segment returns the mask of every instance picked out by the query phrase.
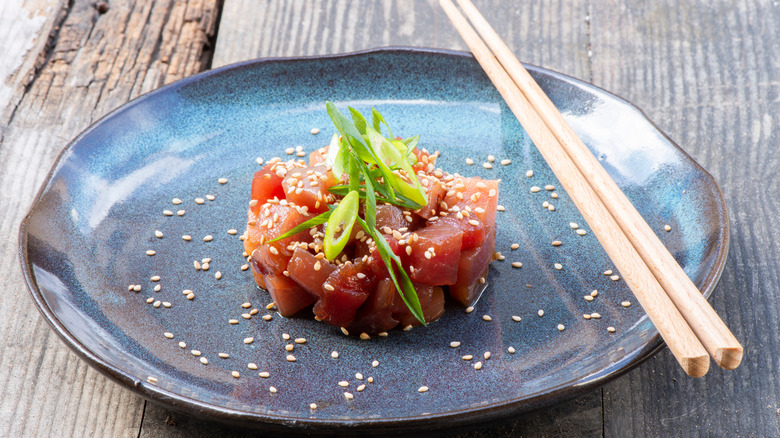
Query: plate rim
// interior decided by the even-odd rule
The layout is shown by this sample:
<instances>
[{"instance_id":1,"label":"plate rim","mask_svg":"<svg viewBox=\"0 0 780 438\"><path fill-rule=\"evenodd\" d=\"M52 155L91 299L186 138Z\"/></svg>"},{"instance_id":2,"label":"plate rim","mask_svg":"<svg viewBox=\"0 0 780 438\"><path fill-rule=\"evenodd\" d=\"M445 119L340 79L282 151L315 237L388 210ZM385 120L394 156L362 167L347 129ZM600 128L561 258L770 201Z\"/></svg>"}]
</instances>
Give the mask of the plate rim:
<instances>
[{"instance_id":1,"label":"plate rim","mask_svg":"<svg viewBox=\"0 0 780 438\"><path fill-rule=\"evenodd\" d=\"M258 58L229 64L180 79L143 94L117 107L93 122L70 141L58 155L20 224L18 239L20 262L25 283L37 308L47 322L69 348L96 370L139 396L191 415L202 414L218 421L268 430L287 431L293 428L304 428L315 433L333 432L352 433L449 429L465 425L474 425L550 406L581 395L631 371L661 350L665 345L657 331L642 347L604 368L583 382L573 381L485 407L468 408L442 413L403 417L372 418L344 420L290 417L254 413L207 403L168 391L131 375L109 364L79 341L67 328L48 305L37 284L27 249L29 224L53 179L60 169L68 152L98 125L124 111L170 89L178 88L225 71L266 64L358 57L391 52L410 54L435 55L475 60L471 52L434 48L397 46L387 46L343 53L303 56ZM726 263L730 240L730 223L728 210L723 193L715 178L664 132L637 106L623 98L598 86L559 72L523 62L529 69L606 96L628 106L643 118L699 172L713 184L716 203L720 204L723 221L718 227L721 238L716 243L717 254L713 268L703 281L702 294L709 299L719 281Z\"/></svg>"}]
</instances>

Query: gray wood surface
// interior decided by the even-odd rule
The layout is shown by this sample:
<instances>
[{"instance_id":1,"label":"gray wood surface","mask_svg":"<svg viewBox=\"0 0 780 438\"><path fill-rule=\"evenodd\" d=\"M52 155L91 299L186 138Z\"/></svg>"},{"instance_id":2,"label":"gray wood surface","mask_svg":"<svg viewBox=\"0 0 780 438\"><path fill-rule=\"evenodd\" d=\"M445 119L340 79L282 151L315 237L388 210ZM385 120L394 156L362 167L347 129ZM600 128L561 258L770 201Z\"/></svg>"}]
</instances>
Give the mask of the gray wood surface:
<instances>
[{"instance_id":1,"label":"gray wood surface","mask_svg":"<svg viewBox=\"0 0 780 438\"><path fill-rule=\"evenodd\" d=\"M473 0L521 59L595 83L633 102L720 181L731 213L731 248L724 274L711 302L746 347L744 364L734 372L712 368L707 376L696 380L685 376L666 350L621 378L578 399L486 429L459 432L459 436L780 436L780 235L775 225L780 208L780 60L780 6L776 1L672 0L634 2L574 0L502 1ZM221 1L111 0L109 13L98 16L89 0L51 2L49 8L20 69L11 79L13 93L0 109L0 234L0 281L5 287L0 313L0 436L219 436L252 434L171 411L140 399L102 377L68 350L31 306L19 270L16 235L20 221L51 164L66 142L99 116L139 94L202 69L256 57L328 54L389 45L404 45L461 49L465 47L440 10L437 1L387 0L225 0L212 61L209 47ZM0 44L15 41L0 29Z\"/></svg>"}]
</instances>

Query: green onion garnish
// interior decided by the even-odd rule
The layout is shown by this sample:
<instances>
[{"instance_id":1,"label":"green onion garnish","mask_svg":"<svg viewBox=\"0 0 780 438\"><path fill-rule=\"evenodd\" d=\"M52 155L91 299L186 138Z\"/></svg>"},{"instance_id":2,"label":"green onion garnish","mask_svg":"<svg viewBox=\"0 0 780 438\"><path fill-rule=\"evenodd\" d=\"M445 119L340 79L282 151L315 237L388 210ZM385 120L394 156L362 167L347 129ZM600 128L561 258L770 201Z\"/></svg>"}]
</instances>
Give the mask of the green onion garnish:
<instances>
[{"instance_id":1,"label":"green onion garnish","mask_svg":"<svg viewBox=\"0 0 780 438\"><path fill-rule=\"evenodd\" d=\"M341 201L336 209L332 211L328 220L324 240L324 249L325 257L329 260L333 260L344 248L349 240L353 226L358 215L359 201L358 191L350 191ZM334 236L339 232L341 233L338 237Z\"/></svg>"}]
</instances>

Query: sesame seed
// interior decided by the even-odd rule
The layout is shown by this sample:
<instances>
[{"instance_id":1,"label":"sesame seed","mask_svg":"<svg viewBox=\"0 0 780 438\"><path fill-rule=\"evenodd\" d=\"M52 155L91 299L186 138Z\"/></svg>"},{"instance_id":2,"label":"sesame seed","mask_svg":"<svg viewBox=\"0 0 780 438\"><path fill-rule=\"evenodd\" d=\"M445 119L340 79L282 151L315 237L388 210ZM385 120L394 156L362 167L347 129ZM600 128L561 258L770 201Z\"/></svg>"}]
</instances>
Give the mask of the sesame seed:
<instances>
[{"instance_id":1,"label":"sesame seed","mask_svg":"<svg viewBox=\"0 0 780 438\"><path fill-rule=\"evenodd\" d=\"M558 247L556 246L560 246L562 243L562 242L557 240L552 242L552 245Z\"/></svg>"},{"instance_id":2,"label":"sesame seed","mask_svg":"<svg viewBox=\"0 0 780 438\"><path fill-rule=\"evenodd\" d=\"M554 266L556 270L561 270L563 266L559 263L555 263Z\"/></svg>"},{"instance_id":3,"label":"sesame seed","mask_svg":"<svg viewBox=\"0 0 780 438\"><path fill-rule=\"evenodd\" d=\"M168 216L172 216L173 214L173 212L169 210L164 210L163 213L163 215Z\"/></svg>"},{"instance_id":4,"label":"sesame seed","mask_svg":"<svg viewBox=\"0 0 780 438\"><path fill-rule=\"evenodd\" d=\"M470 158L466 158L465 161L467 165L473 165L474 163L474 161Z\"/></svg>"},{"instance_id":5,"label":"sesame seed","mask_svg":"<svg viewBox=\"0 0 780 438\"><path fill-rule=\"evenodd\" d=\"M470 220L468 220L468 222L470 225L477 226L480 224L479 221L472 219Z\"/></svg>"},{"instance_id":6,"label":"sesame seed","mask_svg":"<svg viewBox=\"0 0 780 438\"><path fill-rule=\"evenodd\" d=\"M617 275L612 275L611 277L610 275L610 280L615 281L617 281L621 278Z\"/></svg>"},{"instance_id":7,"label":"sesame seed","mask_svg":"<svg viewBox=\"0 0 780 438\"><path fill-rule=\"evenodd\" d=\"M350 384L346 381L341 381L337 384L342 387L348 387L349 385Z\"/></svg>"},{"instance_id":8,"label":"sesame seed","mask_svg":"<svg viewBox=\"0 0 780 438\"><path fill-rule=\"evenodd\" d=\"M133 291L138 292L140 292L142 288L142 286L140 285L134 285L133 287Z\"/></svg>"},{"instance_id":9,"label":"sesame seed","mask_svg":"<svg viewBox=\"0 0 780 438\"><path fill-rule=\"evenodd\" d=\"M150 297L149 298L148 297L146 301L149 305L150 304L154 302L154 297Z\"/></svg>"},{"instance_id":10,"label":"sesame seed","mask_svg":"<svg viewBox=\"0 0 780 438\"><path fill-rule=\"evenodd\" d=\"M582 229L578 229L577 231L576 229L576 234L583 236L587 234L587 231Z\"/></svg>"},{"instance_id":11,"label":"sesame seed","mask_svg":"<svg viewBox=\"0 0 780 438\"><path fill-rule=\"evenodd\" d=\"M543 208L548 208L550 204L549 203L548 201L544 201L542 205Z\"/></svg>"},{"instance_id":12,"label":"sesame seed","mask_svg":"<svg viewBox=\"0 0 780 438\"><path fill-rule=\"evenodd\" d=\"M179 342L179 347L183 349L187 346L185 342L181 341L183 342Z\"/></svg>"},{"instance_id":13,"label":"sesame seed","mask_svg":"<svg viewBox=\"0 0 780 438\"><path fill-rule=\"evenodd\" d=\"M493 162L495 161L495 157L492 155L488 155L487 159L489 160L487 161Z\"/></svg>"},{"instance_id":14,"label":"sesame seed","mask_svg":"<svg viewBox=\"0 0 780 438\"><path fill-rule=\"evenodd\" d=\"M158 379L152 376L148 376L147 379L148 382L154 384L156 384L158 381Z\"/></svg>"},{"instance_id":15,"label":"sesame seed","mask_svg":"<svg viewBox=\"0 0 780 438\"><path fill-rule=\"evenodd\" d=\"M555 211L555 206L551 204L546 208L550 211Z\"/></svg>"},{"instance_id":16,"label":"sesame seed","mask_svg":"<svg viewBox=\"0 0 780 438\"><path fill-rule=\"evenodd\" d=\"M219 178L218 181L219 184L226 184L228 181L228 179L223 177L221 178Z\"/></svg>"},{"instance_id":17,"label":"sesame seed","mask_svg":"<svg viewBox=\"0 0 780 438\"><path fill-rule=\"evenodd\" d=\"M621 302L621 304L623 307L630 307L631 303L630 301L625 301Z\"/></svg>"},{"instance_id":18,"label":"sesame seed","mask_svg":"<svg viewBox=\"0 0 780 438\"><path fill-rule=\"evenodd\" d=\"M310 132L312 135L316 135L319 134L320 130L319 128L312 128Z\"/></svg>"},{"instance_id":19,"label":"sesame seed","mask_svg":"<svg viewBox=\"0 0 780 438\"><path fill-rule=\"evenodd\" d=\"M189 300L193 300L195 296L195 294L193 293L191 293L186 296L186 298Z\"/></svg>"},{"instance_id":20,"label":"sesame seed","mask_svg":"<svg viewBox=\"0 0 780 438\"><path fill-rule=\"evenodd\" d=\"M156 251L152 250L147 250L146 253L147 256L154 256L156 253Z\"/></svg>"},{"instance_id":21,"label":"sesame seed","mask_svg":"<svg viewBox=\"0 0 780 438\"><path fill-rule=\"evenodd\" d=\"M589 295L585 295L583 298L587 301L593 301L594 299L595 298Z\"/></svg>"},{"instance_id":22,"label":"sesame seed","mask_svg":"<svg viewBox=\"0 0 780 438\"><path fill-rule=\"evenodd\" d=\"M295 153L295 149L292 147L290 147L284 150L287 155L291 155Z\"/></svg>"},{"instance_id":23,"label":"sesame seed","mask_svg":"<svg viewBox=\"0 0 780 438\"><path fill-rule=\"evenodd\" d=\"M329 291L333 291L336 289L333 286L328 283L324 283L323 286L323 288Z\"/></svg>"},{"instance_id":24,"label":"sesame seed","mask_svg":"<svg viewBox=\"0 0 780 438\"><path fill-rule=\"evenodd\" d=\"M602 316L598 313L594 313L596 312L592 313L591 314L590 316L595 319L600 319L601 317Z\"/></svg>"},{"instance_id":25,"label":"sesame seed","mask_svg":"<svg viewBox=\"0 0 780 438\"><path fill-rule=\"evenodd\" d=\"M378 360L374 360L371 365L375 368L379 366L379 362Z\"/></svg>"},{"instance_id":26,"label":"sesame seed","mask_svg":"<svg viewBox=\"0 0 780 438\"><path fill-rule=\"evenodd\" d=\"M258 368L256 364L254 363L248 363L247 366L247 368L253 370L257 370Z\"/></svg>"},{"instance_id":27,"label":"sesame seed","mask_svg":"<svg viewBox=\"0 0 780 438\"><path fill-rule=\"evenodd\" d=\"M165 332L164 335L166 338L171 339L175 336L173 334L169 332Z\"/></svg>"},{"instance_id":28,"label":"sesame seed","mask_svg":"<svg viewBox=\"0 0 780 438\"><path fill-rule=\"evenodd\" d=\"M552 198L554 199L558 199L559 196L558 195L556 192L552 192L551 195Z\"/></svg>"},{"instance_id":29,"label":"sesame seed","mask_svg":"<svg viewBox=\"0 0 780 438\"><path fill-rule=\"evenodd\" d=\"M471 355L464 355L463 357L462 355L462 360L468 361L473 359L473 356Z\"/></svg>"},{"instance_id":30,"label":"sesame seed","mask_svg":"<svg viewBox=\"0 0 780 438\"><path fill-rule=\"evenodd\" d=\"M240 269L243 271L245 271L249 268L248 264L243 264Z\"/></svg>"},{"instance_id":31,"label":"sesame seed","mask_svg":"<svg viewBox=\"0 0 780 438\"><path fill-rule=\"evenodd\" d=\"M254 338L252 337L247 337L249 338L246 338L242 341L246 344L251 344L254 340Z\"/></svg>"},{"instance_id":32,"label":"sesame seed","mask_svg":"<svg viewBox=\"0 0 780 438\"><path fill-rule=\"evenodd\" d=\"M579 226L578 224L574 222L570 222L569 226L573 229L577 229Z\"/></svg>"},{"instance_id":33,"label":"sesame seed","mask_svg":"<svg viewBox=\"0 0 780 438\"><path fill-rule=\"evenodd\" d=\"M430 389L426 386L420 386L422 387L418 388L418 392L421 393L427 392Z\"/></svg>"},{"instance_id":34,"label":"sesame seed","mask_svg":"<svg viewBox=\"0 0 780 438\"><path fill-rule=\"evenodd\" d=\"M670 232L672 228L671 227L671 226L667 224L665 225L664 226L664 230L668 232Z\"/></svg>"},{"instance_id":35,"label":"sesame seed","mask_svg":"<svg viewBox=\"0 0 780 438\"><path fill-rule=\"evenodd\" d=\"M199 359L202 364L207 365L208 363L208 359L206 357L202 357Z\"/></svg>"},{"instance_id":36,"label":"sesame seed","mask_svg":"<svg viewBox=\"0 0 780 438\"><path fill-rule=\"evenodd\" d=\"M488 321L488 322L492 321L492 318L488 315L483 315L482 318L484 321Z\"/></svg>"},{"instance_id":37,"label":"sesame seed","mask_svg":"<svg viewBox=\"0 0 780 438\"><path fill-rule=\"evenodd\" d=\"M362 340L366 340L370 339L370 336L366 333L364 332L360 334L359 337Z\"/></svg>"},{"instance_id":38,"label":"sesame seed","mask_svg":"<svg viewBox=\"0 0 780 438\"><path fill-rule=\"evenodd\" d=\"M505 211L505 207L502 205L498 204L497 207L497 211L503 211L501 212Z\"/></svg>"},{"instance_id":39,"label":"sesame seed","mask_svg":"<svg viewBox=\"0 0 780 438\"><path fill-rule=\"evenodd\" d=\"M275 387L271 386L270 388L269 386L269 392L273 393L277 393L277 389Z\"/></svg>"},{"instance_id":40,"label":"sesame seed","mask_svg":"<svg viewBox=\"0 0 780 438\"><path fill-rule=\"evenodd\" d=\"M510 245L510 249L512 250L516 250L519 249L520 245L518 243L514 243Z\"/></svg>"},{"instance_id":41,"label":"sesame seed","mask_svg":"<svg viewBox=\"0 0 780 438\"><path fill-rule=\"evenodd\" d=\"M157 238L163 238L163 232L159 230L156 230L155 233L154 233Z\"/></svg>"},{"instance_id":42,"label":"sesame seed","mask_svg":"<svg viewBox=\"0 0 780 438\"><path fill-rule=\"evenodd\" d=\"M486 351L483 355L483 357L486 361L487 360L491 357L491 353L490 351Z\"/></svg>"},{"instance_id":43,"label":"sesame seed","mask_svg":"<svg viewBox=\"0 0 780 438\"><path fill-rule=\"evenodd\" d=\"M341 330L344 335L348 336L349 334L348 330L344 327L340 327Z\"/></svg>"},{"instance_id":44,"label":"sesame seed","mask_svg":"<svg viewBox=\"0 0 780 438\"><path fill-rule=\"evenodd\" d=\"M544 310L540 309L537 313L539 317L543 317L544 313L545 313Z\"/></svg>"},{"instance_id":45,"label":"sesame seed","mask_svg":"<svg viewBox=\"0 0 780 438\"><path fill-rule=\"evenodd\" d=\"M593 290L592 292L591 290L590 296L594 297L598 296L598 292L597 290Z\"/></svg>"},{"instance_id":46,"label":"sesame seed","mask_svg":"<svg viewBox=\"0 0 780 438\"><path fill-rule=\"evenodd\" d=\"M297 344L302 344L306 343L307 340L304 338L297 338L293 341Z\"/></svg>"},{"instance_id":47,"label":"sesame seed","mask_svg":"<svg viewBox=\"0 0 780 438\"><path fill-rule=\"evenodd\" d=\"M358 392L362 392L366 387L366 385L364 384L362 384L358 386L357 389Z\"/></svg>"},{"instance_id":48,"label":"sesame seed","mask_svg":"<svg viewBox=\"0 0 780 438\"><path fill-rule=\"evenodd\" d=\"M293 350L294 349L294 345L292 344L288 344L285 346L285 350L289 352Z\"/></svg>"},{"instance_id":49,"label":"sesame seed","mask_svg":"<svg viewBox=\"0 0 780 438\"><path fill-rule=\"evenodd\" d=\"M201 205L205 203L205 200L202 198L195 198L195 200L196 204Z\"/></svg>"},{"instance_id":50,"label":"sesame seed","mask_svg":"<svg viewBox=\"0 0 780 438\"><path fill-rule=\"evenodd\" d=\"M349 393L350 392L345 392L344 395L347 400L352 400L354 398L353 394Z\"/></svg>"},{"instance_id":51,"label":"sesame seed","mask_svg":"<svg viewBox=\"0 0 780 438\"><path fill-rule=\"evenodd\" d=\"M563 331L565 328L566 327L562 324L558 324L557 328L559 331Z\"/></svg>"},{"instance_id":52,"label":"sesame seed","mask_svg":"<svg viewBox=\"0 0 780 438\"><path fill-rule=\"evenodd\" d=\"M518 322L522 321L521 320L521 317L516 315L514 315L511 317L513 321Z\"/></svg>"},{"instance_id":53,"label":"sesame seed","mask_svg":"<svg viewBox=\"0 0 780 438\"><path fill-rule=\"evenodd\" d=\"M222 273L219 271L218 270L215 274L215 278L218 280L222 278Z\"/></svg>"},{"instance_id":54,"label":"sesame seed","mask_svg":"<svg viewBox=\"0 0 780 438\"><path fill-rule=\"evenodd\" d=\"M235 229L231 229L227 230L227 232L229 235L233 235L237 234L237 230Z\"/></svg>"},{"instance_id":55,"label":"sesame seed","mask_svg":"<svg viewBox=\"0 0 780 438\"><path fill-rule=\"evenodd\" d=\"M196 357L201 355L201 352L198 350L191 350L191 354L195 356L196 356Z\"/></svg>"},{"instance_id":56,"label":"sesame seed","mask_svg":"<svg viewBox=\"0 0 780 438\"><path fill-rule=\"evenodd\" d=\"M483 365L481 361L477 361L473 366L475 370L481 370Z\"/></svg>"},{"instance_id":57,"label":"sesame seed","mask_svg":"<svg viewBox=\"0 0 780 438\"><path fill-rule=\"evenodd\" d=\"M337 359L339 357L339 353L336 351L332 351L331 356L333 359Z\"/></svg>"},{"instance_id":58,"label":"sesame seed","mask_svg":"<svg viewBox=\"0 0 780 438\"><path fill-rule=\"evenodd\" d=\"M272 320L272 315L268 314L267 314L262 317L263 320L268 321Z\"/></svg>"},{"instance_id":59,"label":"sesame seed","mask_svg":"<svg viewBox=\"0 0 780 438\"><path fill-rule=\"evenodd\" d=\"M492 165L490 162L486 162L482 164L482 167L486 169L492 169L493 166Z\"/></svg>"},{"instance_id":60,"label":"sesame seed","mask_svg":"<svg viewBox=\"0 0 780 438\"><path fill-rule=\"evenodd\" d=\"M240 373L239 372L234 370L234 371L231 372L231 374L234 378L238 378L240 377Z\"/></svg>"},{"instance_id":61,"label":"sesame seed","mask_svg":"<svg viewBox=\"0 0 780 438\"><path fill-rule=\"evenodd\" d=\"M163 302L162 305L167 308L170 308L171 307L171 303L169 302Z\"/></svg>"},{"instance_id":62,"label":"sesame seed","mask_svg":"<svg viewBox=\"0 0 780 438\"><path fill-rule=\"evenodd\" d=\"M607 331L611 333L615 333L616 329L613 327L611 326L607 328Z\"/></svg>"},{"instance_id":63,"label":"sesame seed","mask_svg":"<svg viewBox=\"0 0 780 438\"><path fill-rule=\"evenodd\" d=\"M270 310L274 308L276 305L276 303L274 302L272 302L265 306L266 310Z\"/></svg>"},{"instance_id":64,"label":"sesame seed","mask_svg":"<svg viewBox=\"0 0 780 438\"><path fill-rule=\"evenodd\" d=\"M462 343L458 341L454 341L449 343L450 347L455 348L459 347L461 344Z\"/></svg>"},{"instance_id":65,"label":"sesame seed","mask_svg":"<svg viewBox=\"0 0 780 438\"><path fill-rule=\"evenodd\" d=\"M182 216L187 212L183 209L179 210L178 209L177 214L178 216Z\"/></svg>"},{"instance_id":66,"label":"sesame seed","mask_svg":"<svg viewBox=\"0 0 780 438\"><path fill-rule=\"evenodd\" d=\"M228 323L229 322L231 324L238 324L239 321L235 319L229 319Z\"/></svg>"},{"instance_id":67,"label":"sesame seed","mask_svg":"<svg viewBox=\"0 0 780 438\"><path fill-rule=\"evenodd\" d=\"M520 262L512 262L512 267L517 268L522 268L523 264Z\"/></svg>"},{"instance_id":68,"label":"sesame seed","mask_svg":"<svg viewBox=\"0 0 780 438\"><path fill-rule=\"evenodd\" d=\"M218 353L218 355L219 357L224 359L225 358L229 358L229 354L225 353Z\"/></svg>"},{"instance_id":69,"label":"sesame seed","mask_svg":"<svg viewBox=\"0 0 780 438\"><path fill-rule=\"evenodd\" d=\"M215 200L215 196L210 194L207 194L206 197L206 199L210 201L214 201Z\"/></svg>"},{"instance_id":70,"label":"sesame seed","mask_svg":"<svg viewBox=\"0 0 780 438\"><path fill-rule=\"evenodd\" d=\"M408 325L402 329L404 330L402 331L409 331L414 327L410 324Z\"/></svg>"},{"instance_id":71,"label":"sesame seed","mask_svg":"<svg viewBox=\"0 0 780 438\"><path fill-rule=\"evenodd\" d=\"M311 410L313 410L317 409L317 407L316 403L311 403L309 406Z\"/></svg>"},{"instance_id":72,"label":"sesame seed","mask_svg":"<svg viewBox=\"0 0 780 438\"><path fill-rule=\"evenodd\" d=\"M259 376L263 378L267 378L271 375L269 374L271 373L263 371L265 372L262 372L258 373Z\"/></svg>"},{"instance_id":73,"label":"sesame seed","mask_svg":"<svg viewBox=\"0 0 780 438\"><path fill-rule=\"evenodd\" d=\"M613 271L611 270L607 270L606 272L605 270L603 274L606 276L609 276L613 274Z\"/></svg>"},{"instance_id":74,"label":"sesame seed","mask_svg":"<svg viewBox=\"0 0 780 438\"><path fill-rule=\"evenodd\" d=\"M507 159L502 159L504 160L501 160L500 164L505 166L511 164L511 160Z\"/></svg>"},{"instance_id":75,"label":"sesame seed","mask_svg":"<svg viewBox=\"0 0 780 438\"><path fill-rule=\"evenodd\" d=\"M178 205L182 203L182 200L178 198L174 198L173 197L172 202L174 205Z\"/></svg>"},{"instance_id":76,"label":"sesame seed","mask_svg":"<svg viewBox=\"0 0 780 438\"><path fill-rule=\"evenodd\" d=\"M213 240L213 236L212 235L208 235L203 238L204 243L205 242L209 242Z\"/></svg>"},{"instance_id":77,"label":"sesame seed","mask_svg":"<svg viewBox=\"0 0 780 438\"><path fill-rule=\"evenodd\" d=\"M534 174L533 170L529 170L526 172L526 176L529 178L533 177Z\"/></svg>"},{"instance_id":78,"label":"sesame seed","mask_svg":"<svg viewBox=\"0 0 780 438\"><path fill-rule=\"evenodd\" d=\"M591 315L589 314L583 314L583 318L587 320L591 319Z\"/></svg>"},{"instance_id":79,"label":"sesame seed","mask_svg":"<svg viewBox=\"0 0 780 438\"><path fill-rule=\"evenodd\" d=\"M155 308L159 308L161 305L161 301L158 300L154 302L153 305Z\"/></svg>"},{"instance_id":80,"label":"sesame seed","mask_svg":"<svg viewBox=\"0 0 780 438\"><path fill-rule=\"evenodd\" d=\"M467 313L471 313L474 309L474 307L472 306L470 306L465 309L466 314Z\"/></svg>"},{"instance_id":81,"label":"sesame seed","mask_svg":"<svg viewBox=\"0 0 780 438\"><path fill-rule=\"evenodd\" d=\"M552 185L548 185L550 184L544 186L545 190L550 191L556 190L554 189L556 188Z\"/></svg>"},{"instance_id":82,"label":"sesame seed","mask_svg":"<svg viewBox=\"0 0 780 438\"><path fill-rule=\"evenodd\" d=\"M530 189L530 190L532 193L536 193L542 190L541 189L541 188L537 186L532 186Z\"/></svg>"},{"instance_id":83,"label":"sesame seed","mask_svg":"<svg viewBox=\"0 0 780 438\"><path fill-rule=\"evenodd\" d=\"M193 238L189 235L182 235L182 239L186 241L189 241Z\"/></svg>"}]
</instances>

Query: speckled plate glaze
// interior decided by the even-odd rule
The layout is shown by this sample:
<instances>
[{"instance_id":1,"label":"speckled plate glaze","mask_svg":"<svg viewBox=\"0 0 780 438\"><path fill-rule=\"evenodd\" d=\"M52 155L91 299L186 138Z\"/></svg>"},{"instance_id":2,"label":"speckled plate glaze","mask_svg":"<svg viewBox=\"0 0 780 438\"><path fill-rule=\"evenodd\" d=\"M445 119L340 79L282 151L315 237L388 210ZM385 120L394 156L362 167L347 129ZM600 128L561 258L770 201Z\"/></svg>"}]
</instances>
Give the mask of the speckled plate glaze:
<instances>
[{"instance_id":1,"label":"speckled plate glaze","mask_svg":"<svg viewBox=\"0 0 780 438\"><path fill-rule=\"evenodd\" d=\"M337 56L249 61L183 79L132 101L98 121L66 147L21 226L20 247L23 269L35 303L64 341L91 365L143 397L198 415L275 430L294 428L311 432L422 431L489 421L572 397L626 372L663 346L659 336L622 281L612 281L602 272L614 268L591 232L581 237L568 225L573 221L590 231L564 191L531 193L529 187L559 184L472 56L461 52L393 48ZM487 289L472 314L450 304L441 320L427 327L364 340L344 336L336 329L307 318L261 320L270 296L256 287L249 271L242 271L242 241L225 231L244 228L251 180L258 157L286 156L283 149L300 145L307 152L326 144L333 131L322 102L327 99L365 111L375 105L400 135L421 134L424 147L441 151L440 167L451 172L501 179L497 248L507 259L492 263ZM591 85L551 71L528 66L533 75L705 294L710 295L721 273L728 246L727 210L716 182L631 104ZM284 333L309 340L295 348L296 363L286 361ZM248 320L241 317L243 302L250 302L261 312ZM212 257L208 272L194 270L192 261ZM480 166L490 153L497 158L491 171ZM170 308L146 303L149 298L172 304ZM181 293L186 288L197 294L191 302ZM201 205L194 201L209 194L216 198ZM584 299L593 289L600 291L594 301ZM541 206L545 200L555 205L554 213ZM190 353L199 349L208 366ZM141 292L128 291L128 284L142 286ZM594 311L601 319L583 319Z\"/></svg>"}]
</instances>

